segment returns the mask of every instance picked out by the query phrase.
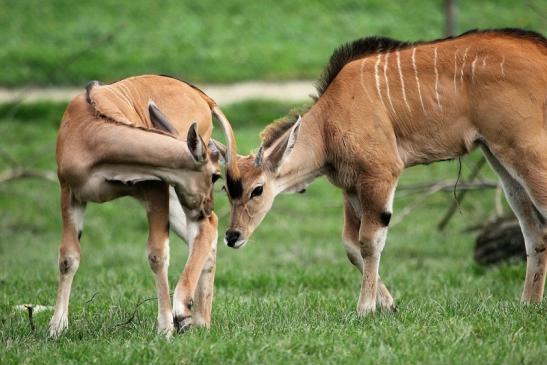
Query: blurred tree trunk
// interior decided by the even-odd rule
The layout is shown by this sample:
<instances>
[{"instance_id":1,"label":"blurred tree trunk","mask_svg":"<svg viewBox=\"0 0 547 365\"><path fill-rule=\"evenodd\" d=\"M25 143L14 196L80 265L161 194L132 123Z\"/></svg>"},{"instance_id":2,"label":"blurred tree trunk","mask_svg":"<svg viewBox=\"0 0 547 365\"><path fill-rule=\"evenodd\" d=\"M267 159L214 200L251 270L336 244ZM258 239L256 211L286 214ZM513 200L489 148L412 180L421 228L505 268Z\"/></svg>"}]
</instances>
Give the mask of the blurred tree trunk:
<instances>
[{"instance_id":1,"label":"blurred tree trunk","mask_svg":"<svg viewBox=\"0 0 547 365\"><path fill-rule=\"evenodd\" d=\"M445 26L445 31L444 29L445 36L454 36L457 31L457 24L456 26L457 18L457 0L444 0Z\"/></svg>"}]
</instances>

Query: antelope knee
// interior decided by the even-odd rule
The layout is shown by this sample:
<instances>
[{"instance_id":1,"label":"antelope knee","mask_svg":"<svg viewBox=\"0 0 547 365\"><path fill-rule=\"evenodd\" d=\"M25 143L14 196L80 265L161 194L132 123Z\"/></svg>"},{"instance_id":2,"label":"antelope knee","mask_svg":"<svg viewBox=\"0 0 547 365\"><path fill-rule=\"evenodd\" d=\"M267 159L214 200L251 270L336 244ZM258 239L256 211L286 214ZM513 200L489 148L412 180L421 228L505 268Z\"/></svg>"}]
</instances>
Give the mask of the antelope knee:
<instances>
[{"instance_id":1,"label":"antelope knee","mask_svg":"<svg viewBox=\"0 0 547 365\"><path fill-rule=\"evenodd\" d=\"M359 246L362 257L377 256L382 251L385 238L386 228L374 227L376 228L369 228L361 229L359 236Z\"/></svg>"},{"instance_id":2,"label":"antelope knee","mask_svg":"<svg viewBox=\"0 0 547 365\"><path fill-rule=\"evenodd\" d=\"M207 256L207 261L205 261L205 265L203 265L203 269L201 272L205 274L209 274L213 272L215 269L216 262L216 258L214 254L209 254L208 258Z\"/></svg>"},{"instance_id":3,"label":"antelope knee","mask_svg":"<svg viewBox=\"0 0 547 365\"><path fill-rule=\"evenodd\" d=\"M150 267L154 273L160 270L165 267L167 262L168 262L169 256L161 252L153 252L155 251L148 253L148 259Z\"/></svg>"},{"instance_id":4,"label":"antelope knee","mask_svg":"<svg viewBox=\"0 0 547 365\"><path fill-rule=\"evenodd\" d=\"M76 272L79 266L80 260L80 259L79 255L74 255L70 254L72 255L63 255L59 257L59 272L63 275L72 274Z\"/></svg>"}]
</instances>

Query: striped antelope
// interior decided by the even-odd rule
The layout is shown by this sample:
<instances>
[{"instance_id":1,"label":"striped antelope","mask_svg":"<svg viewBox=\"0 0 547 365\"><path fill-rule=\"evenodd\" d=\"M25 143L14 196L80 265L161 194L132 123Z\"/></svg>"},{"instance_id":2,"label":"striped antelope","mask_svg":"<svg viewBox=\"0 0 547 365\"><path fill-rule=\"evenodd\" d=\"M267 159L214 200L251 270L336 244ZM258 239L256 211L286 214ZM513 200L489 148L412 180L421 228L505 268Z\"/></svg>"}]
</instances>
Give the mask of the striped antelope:
<instances>
[{"instance_id":1,"label":"striped antelope","mask_svg":"<svg viewBox=\"0 0 547 365\"><path fill-rule=\"evenodd\" d=\"M68 305L72 281L80 262L80 238L82 233L84 213L87 202L105 202L124 196L131 196L142 202L146 209L149 226L148 249L148 260L155 277L158 301L158 330L168 335L172 333L173 325L179 330L185 330L191 325L210 326L216 256L217 218L213 211L212 185L219 176L219 150L210 138L212 131L212 114L218 119L228 142L226 165L234 173L236 147L232 129L227 119L213 101L197 88L172 78L157 76L138 76L109 85L100 85L96 82L90 83L85 93L80 94L71 101L62 119L57 142L58 175L61 188L61 210L63 226L59 255L60 280L54 314L50 322L50 334L57 337L68 325ZM188 243L190 252L188 260L175 290L172 310L167 275L169 260L169 227Z\"/></svg>"},{"instance_id":2,"label":"striped antelope","mask_svg":"<svg viewBox=\"0 0 547 365\"><path fill-rule=\"evenodd\" d=\"M319 97L302 118L281 120L268 126L262 134L262 145L256 154L238 158L240 177L227 176L226 186L232 209L231 223L224 238L228 246L236 248L243 246L271 207L278 193L303 191L310 182L323 174L343 191L345 204L343 239L348 258L362 274L362 285L357 307L358 314L373 313L378 306L394 310L394 300L379 276L379 261L386 239L396 185L403 168L415 165L456 158L479 146L502 181L506 196L520 223L526 241L527 265L522 301L536 303L542 300L546 271L547 215L547 41L541 34L513 29L468 32L458 37L423 43L406 43L384 38L365 38L343 46L335 51L318 86Z\"/></svg>"}]
</instances>

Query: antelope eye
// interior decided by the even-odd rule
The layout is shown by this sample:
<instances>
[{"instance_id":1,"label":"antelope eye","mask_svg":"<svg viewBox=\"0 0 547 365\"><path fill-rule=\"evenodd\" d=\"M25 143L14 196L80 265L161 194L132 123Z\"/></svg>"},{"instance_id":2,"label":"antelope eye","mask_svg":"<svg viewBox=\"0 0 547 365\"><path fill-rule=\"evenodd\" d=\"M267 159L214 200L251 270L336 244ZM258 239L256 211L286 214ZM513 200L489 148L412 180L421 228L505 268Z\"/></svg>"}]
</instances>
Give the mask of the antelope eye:
<instances>
[{"instance_id":1,"label":"antelope eye","mask_svg":"<svg viewBox=\"0 0 547 365\"><path fill-rule=\"evenodd\" d=\"M221 175L217 173L216 173L212 175L212 183L214 184L217 180L221 178Z\"/></svg>"},{"instance_id":2,"label":"antelope eye","mask_svg":"<svg viewBox=\"0 0 547 365\"><path fill-rule=\"evenodd\" d=\"M256 186L258 187L254 188L251 194L251 199L258 196L262 195L263 191L263 186Z\"/></svg>"}]
</instances>

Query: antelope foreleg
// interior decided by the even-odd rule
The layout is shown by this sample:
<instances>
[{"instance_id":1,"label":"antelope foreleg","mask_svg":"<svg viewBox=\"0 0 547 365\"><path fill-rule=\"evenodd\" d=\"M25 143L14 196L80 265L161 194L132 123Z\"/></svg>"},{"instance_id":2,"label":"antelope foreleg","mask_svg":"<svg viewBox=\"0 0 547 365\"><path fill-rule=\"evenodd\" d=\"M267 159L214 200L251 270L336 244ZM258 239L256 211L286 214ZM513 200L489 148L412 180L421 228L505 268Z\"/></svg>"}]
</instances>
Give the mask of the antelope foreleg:
<instances>
[{"instance_id":1,"label":"antelope foreleg","mask_svg":"<svg viewBox=\"0 0 547 365\"><path fill-rule=\"evenodd\" d=\"M182 274L177 284L173 298L173 318L175 327L179 332L183 332L189 329L193 325L192 316L192 310L194 306L194 297L197 285L205 264L212 249L212 242L216 240L217 233L216 229L217 225L217 216L213 213L210 217L198 222L189 222L187 238L189 246L189 254L188 259Z\"/></svg>"},{"instance_id":2,"label":"antelope foreleg","mask_svg":"<svg viewBox=\"0 0 547 365\"><path fill-rule=\"evenodd\" d=\"M361 212L359 232L359 249L363 262L363 273L361 290L357 307L358 314L363 315L375 312L378 293L386 300L386 304L392 306L393 300L384 285L380 285L379 272L380 257L386 241L388 228L392 212L393 199L396 185L396 181L391 174L383 174L380 170L373 178L362 176L362 184L359 188L358 199ZM386 176L379 180L378 176Z\"/></svg>"},{"instance_id":3,"label":"antelope foreleg","mask_svg":"<svg viewBox=\"0 0 547 365\"><path fill-rule=\"evenodd\" d=\"M351 196L346 194L345 200L343 241L347 256L349 260L359 271L362 275L364 272L364 261L361 255L359 240L359 234L360 220L350 202ZM383 282L380 277L378 277L377 290L377 304L381 307L394 312L396 309L393 297ZM353 199L357 199L355 196Z\"/></svg>"}]
</instances>

